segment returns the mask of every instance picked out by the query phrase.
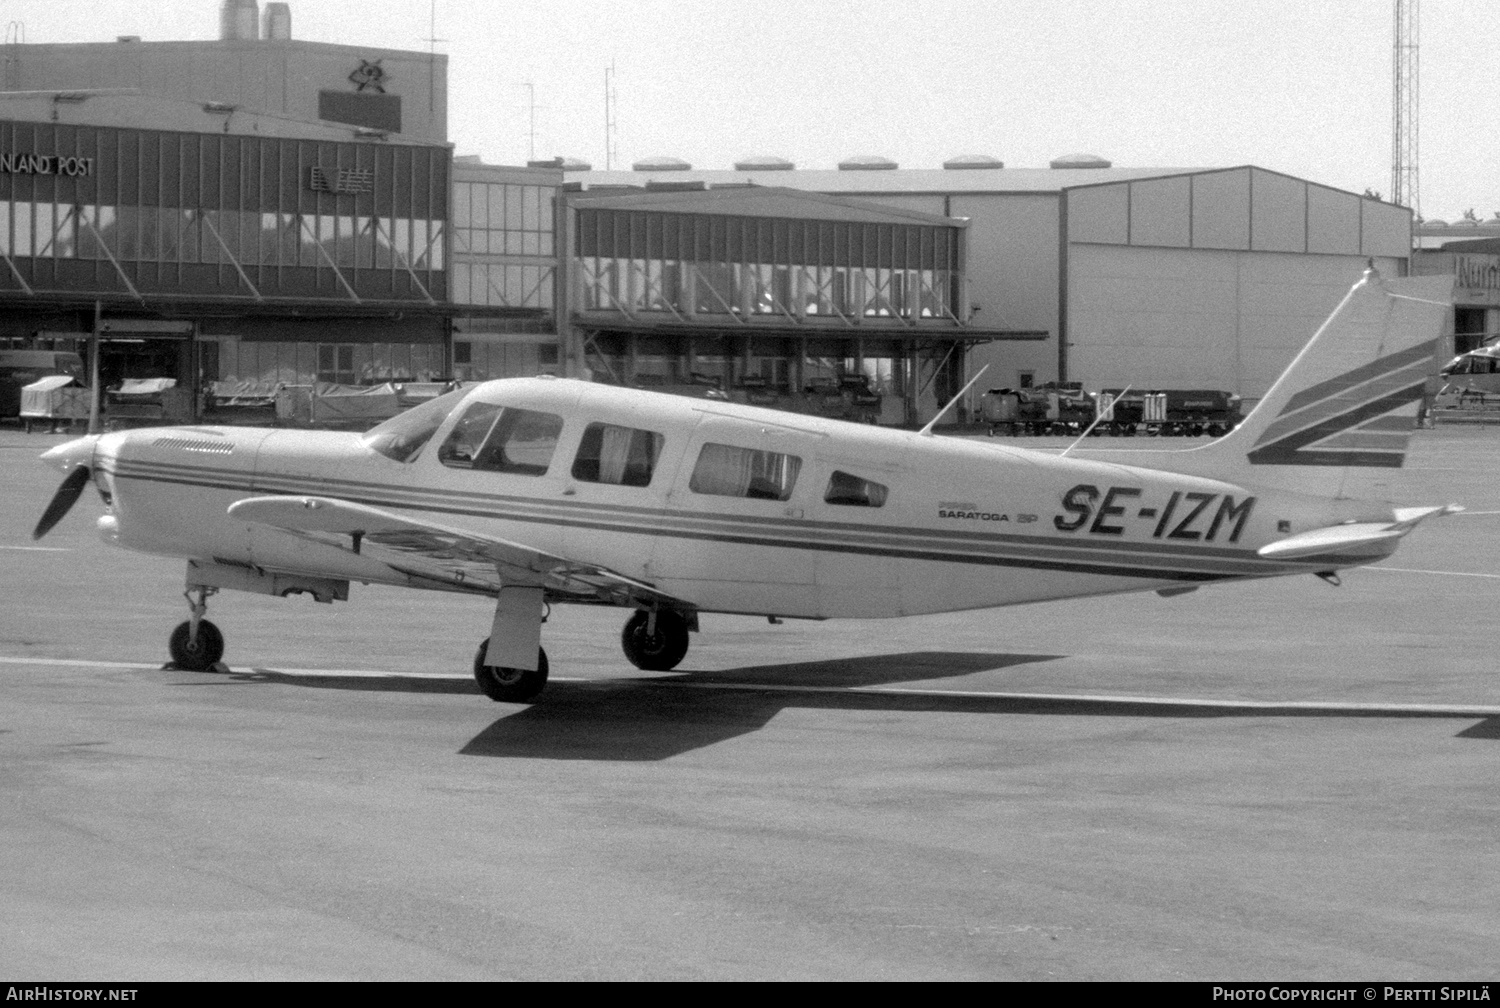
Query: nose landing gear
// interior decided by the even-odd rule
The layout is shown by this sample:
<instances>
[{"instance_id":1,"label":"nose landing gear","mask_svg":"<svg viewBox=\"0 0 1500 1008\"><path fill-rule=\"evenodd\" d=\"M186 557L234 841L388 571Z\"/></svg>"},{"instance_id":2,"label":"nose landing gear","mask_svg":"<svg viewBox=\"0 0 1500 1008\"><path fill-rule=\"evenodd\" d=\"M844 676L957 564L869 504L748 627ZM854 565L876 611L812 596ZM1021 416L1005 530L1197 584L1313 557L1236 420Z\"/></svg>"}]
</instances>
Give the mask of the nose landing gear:
<instances>
[{"instance_id":1,"label":"nose landing gear","mask_svg":"<svg viewBox=\"0 0 1500 1008\"><path fill-rule=\"evenodd\" d=\"M622 648L627 659L638 668L647 671L668 671L676 667L686 655L689 647L689 620L680 613L667 609L650 611L637 611L626 623L622 632Z\"/></svg>"},{"instance_id":2,"label":"nose landing gear","mask_svg":"<svg viewBox=\"0 0 1500 1008\"><path fill-rule=\"evenodd\" d=\"M208 671L220 662L224 652L225 644L223 635L216 625L203 618L207 609L206 600L209 595L216 593L216 588L200 586L183 593L189 604L190 618L174 629L169 639L171 666L181 670ZM196 590L196 603L193 597Z\"/></svg>"}]
</instances>

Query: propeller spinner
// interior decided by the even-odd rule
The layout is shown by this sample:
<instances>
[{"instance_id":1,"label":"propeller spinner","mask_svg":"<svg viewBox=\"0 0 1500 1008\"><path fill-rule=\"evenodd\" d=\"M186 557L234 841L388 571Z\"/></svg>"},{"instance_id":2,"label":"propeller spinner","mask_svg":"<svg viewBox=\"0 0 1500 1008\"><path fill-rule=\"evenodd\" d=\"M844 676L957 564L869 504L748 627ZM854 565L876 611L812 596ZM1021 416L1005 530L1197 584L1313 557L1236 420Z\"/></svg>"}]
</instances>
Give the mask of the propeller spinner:
<instances>
[{"instance_id":1,"label":"propeller spinner","mask_svg":"<svg viewBox=\"0 0 1500 1008\"><path fill-rule=\"evenodd\" d=\"M42 538L69 512L82 494L92 475L91 466L98 437L93 435L70 441L49 450L41 455L41 459L50 465L68 474L45 509L32 534L34 540Z\"/></svg>"}]
</instances>

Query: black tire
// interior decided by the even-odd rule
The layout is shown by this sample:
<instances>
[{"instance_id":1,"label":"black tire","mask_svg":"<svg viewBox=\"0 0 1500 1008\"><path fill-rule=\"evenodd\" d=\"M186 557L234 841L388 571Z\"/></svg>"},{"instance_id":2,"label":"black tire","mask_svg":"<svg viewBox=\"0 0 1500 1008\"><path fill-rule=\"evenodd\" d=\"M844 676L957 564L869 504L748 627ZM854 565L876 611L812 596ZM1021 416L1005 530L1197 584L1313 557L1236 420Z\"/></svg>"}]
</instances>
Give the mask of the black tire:
<instances>
[{"instance_id":1,"label":"black tire","mask_svg":"<svg viewBox=\"0 0 1500 1008\"><path fill-rule=\"evenodd\" d=\"M184 621L175 628L169 639L169 651L172 662L179 669L195 671L207 671L222 659L225 646L224 637L216 625L207 620L200 620L195 644L190 645L190 622Z\"/></svg>"},{"instance_id":2,"label":"black tire","mask_svg":"<svg viewBox=\"0 0 1500 1008\"><path fill-rule=\"evenodd\" d=\"M489 642L486 638L479 647L473 663L474 677L482 693L497 702L528 703L541 693L548 679L549 663L544 649L538 649L538 667L535 671L508 667L486 666L484 662Z\"/></svg>"},{"instance_id":3,"label":"black tire","mask_svg":"<svg viewBox=\"0 0 1500 1008\"><path fill-rule=\"evenodd\" d=\"M638 610L626 623L622 632L622 646L625 656L635 667L647 671L670 671L684 659L689 647L688 621L680 614L670 610L661 610L656 615L655 635L647 635L649 614Z\"/></svg>"}]
</instances>

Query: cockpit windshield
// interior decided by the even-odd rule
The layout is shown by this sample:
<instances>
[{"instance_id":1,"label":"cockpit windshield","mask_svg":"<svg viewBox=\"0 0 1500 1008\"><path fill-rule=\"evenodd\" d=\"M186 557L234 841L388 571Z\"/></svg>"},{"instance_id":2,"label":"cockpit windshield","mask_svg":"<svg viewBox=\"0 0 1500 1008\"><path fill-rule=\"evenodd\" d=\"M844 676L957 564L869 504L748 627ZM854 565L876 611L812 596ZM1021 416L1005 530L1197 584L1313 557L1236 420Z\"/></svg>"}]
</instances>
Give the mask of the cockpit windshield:
<instances>
[{"instance_id":1,"label":"cockpit windshield","mask_svg":"<svg viewBox=\"0 0 1500 1008\"><path fill-rule=\"evenodd\" d=\"M460 389L443 394L428 402L414 407L372 428L361 439L365 446L397 462L408 462L414 460L419 452L466 395L467 390Z\"/></svg>"}]
</instances>

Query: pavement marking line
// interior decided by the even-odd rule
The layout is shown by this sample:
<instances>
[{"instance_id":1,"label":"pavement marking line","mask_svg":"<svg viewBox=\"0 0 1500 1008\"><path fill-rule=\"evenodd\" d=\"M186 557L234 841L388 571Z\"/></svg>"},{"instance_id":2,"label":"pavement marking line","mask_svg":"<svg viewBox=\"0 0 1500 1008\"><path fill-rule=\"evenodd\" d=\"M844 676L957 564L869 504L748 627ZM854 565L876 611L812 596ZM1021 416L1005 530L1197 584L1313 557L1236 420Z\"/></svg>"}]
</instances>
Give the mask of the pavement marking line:
<instances>
[{"instance_id":1,"label":"pavement marking line","mask_svg":"<svg viewBox=\"0 0 1500 1008\"><path fill-rule=\"evenodd\" d=\"M134 669L160 669L160 664L120 662L108 662L84 660L43 658L39 657L31 658L24 658L0 656L0 663L20 665L66 665L94 667Z\"/></svg>"},{"instance_id":2,"label":"pavement marking line","mask_svg":"<svg viewBox=\"0 0 1500 1008\"><path fill-rule=\"evenodd\" d=\"M72 551L71 548L16 546L0 545L0 550L23 551L52 552L63 552Z\"/></svg>"},{"instance_id":3,"label":"pavement marking line","mask_svg":"<svg viewBox=\"0 0 1500 1008\"><path fill-rule=\"evenodd\" d=\"M421 678L465 680L472 679L471 675L460 673L399 672L376 670L280 668L259 667L231 668L228 673L251 673L274 674L307 677ZM162 670L162 663L124 662L112 662L76 659L32 658L0 656L0 663L18 665L47 665L131 669ZM597 681L583 677L550 676L548 681L581 682Z\"/></svg>"},{"instance_id":4,"label":"pavement marking line","mask_svg":"<svg viewBox=\"0 0 1500 1008\"><path fill-rule=\"evenodd\" d=\"M1037 701L1172 706L1200 708L1293 710L1447 714L1457 716L1489 717L1500 716L1500 706L1439 704L1347 703L1325 701L1273 701L1170 698L1121 695L1050 694L881 687L848 687L696 682L666 679L648 681L666 686L771 692L823 693L975 698L1032 702Z\"/></svg>"},{"instance_id":5,"label":"pavement marking line","mask_svg":"<svg viewBox=\"0 0 1500 1008\"><path fill-rule=\"evenodd\" d=\"M1487 511L1469 511L1457 512L1454 516L1470 516L1493 515L1500 515L1500 510L1491 510Z\"/></svg>"},{"instance_id":6,"label":"pavement marking line","mask_svg":"<svg viewBox=\"0 0 1500 1008\"><path fill-rule=\"evenodd\" d=\"M945 697L1038 702L1103 703L1229 709L1253 709L1409 713L1481 717L1500 716L1500 705L1349 703L1326 701L1292 701L1230 700L1113 695L999 692L887 687L861 687L707 682L661 677L630 679L576 677L550 677L549 681L560 682L653 684L670 687L740 691ZM392 672L375 670L231 668L230 673L265 673L306 677L470 679L468 675L445 673ZM0 663L19 665L50 665L162 670L159 664L43 658L23 658L0 656Z\"/></svg>"},{"instance_id":7,"label":"pavement marking line","mask_svg":"<svg viewBox=\"0 0 1500 1008\"><path fill-rule=\"evenodd\" d=\"M1500 574L1479 573L1471 572L1461 572L1419 569L1394 568L1381 566L1367 566L1359 569L1367 570L1449 576L1459 576L1500 579Z\"/></svg>"}]
</instances>

